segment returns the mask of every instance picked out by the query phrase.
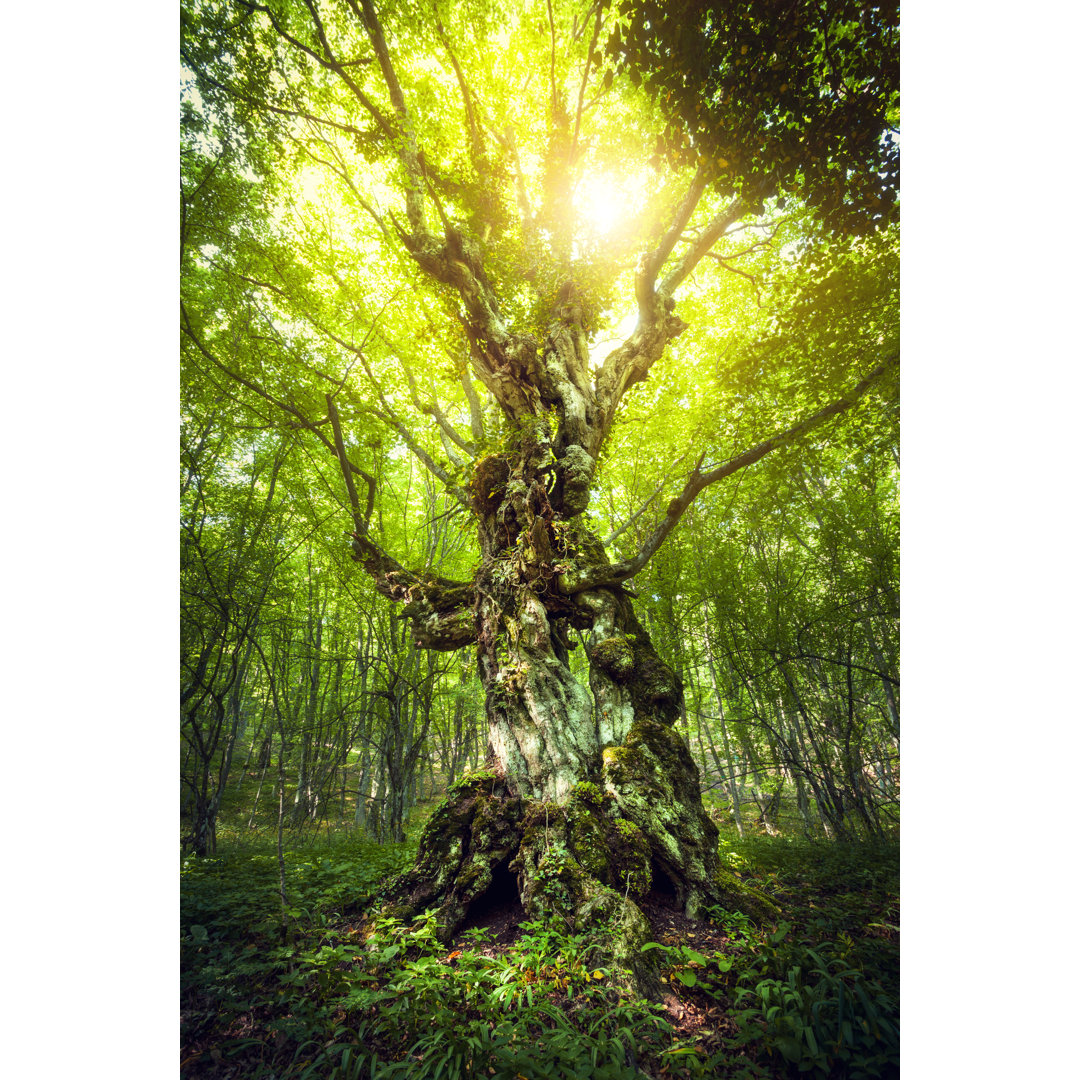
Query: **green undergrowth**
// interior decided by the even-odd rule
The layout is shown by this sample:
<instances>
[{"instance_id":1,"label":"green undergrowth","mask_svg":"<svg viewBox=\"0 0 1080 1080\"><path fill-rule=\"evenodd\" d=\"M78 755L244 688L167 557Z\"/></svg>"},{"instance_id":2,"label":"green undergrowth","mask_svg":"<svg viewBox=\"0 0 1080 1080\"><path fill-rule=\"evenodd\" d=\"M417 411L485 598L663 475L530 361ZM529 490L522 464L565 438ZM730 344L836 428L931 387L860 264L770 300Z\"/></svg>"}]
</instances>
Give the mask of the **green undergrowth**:
<instances>
[{"instance_id":1,"label":"green undergrowth","mask_svg":"<svg viewBox=\"0 0 1080 1080\"><path fill-rule=\"evenodd\" d=\"M775 831L771 836L761 819L758 806L748 798L741 803L741 817L747 842L755 839L796 838L803 840L831 842L816 813L808 825L800 812L796 795L785 791L770 812L769 821ZM703 805L724 839L739 840L739 838L730 800L725 791L715 787L703 793ZM882 809L881 822L886 835L895 841L899 834L898 807L893 806ZM854 836L865 838L865 831L858 821L849 820L845 823Z\"/></svg>"},{"instance_id":2,"label":"green undergrowth","mask_svg":"<svg viewBox=\"0 0 1080 1080\"><path fill-rule=\"evenodd\" d=\"M218 847L223 852L272 850L276 848L277 818L278 809L276 798L267 798L265 789L257 809L253 812L251 808L258 785L258 774L254 772L241 772L231 781L225 792L216 825ZM350 795L344 813L331 812L325 819L295 823L287 815L285 831L285 844L294 849L306 848L321 849L329 845L351 845L362 831L353 822L355 798ZM407 838L416 835L442 798L441 787L427 794L410 807L404 826ZM190 831L190 820L181 814L181 835Z\"/></svg>"},{"instance_id":3,"label":"green undergrowth","mask_svg":"<svg viewBox=\"0 0 1080 1080\"><path fill-rule=\"evenodd\" d=\"M379 890L414 857L414 845L379 846L359 840L286 854L286 907L283 913L275 855L263 852L226 853L215 859L185 859L181 874L182 1077L451 1080L479 1077L513 1080L664 1077L749 1079L806 1076L829 1080L898 1076L899 905L897 845L829 844L773 839L721 843L722 858L739 876L772 894L783 907L783 921L760 929L740 914L711 908L709 941L661 939L645 946L658 957L667 995L662 1005L631 998L601 947L618 928L600 925L580 934L559 923L525 922L511 946L493 947L488 930L473 929L452 947L439 944L430 915L405 923L377 916ZM692 1014L705 1019L695 1027L682 1019Z\"/></svg>"}]
</instances>

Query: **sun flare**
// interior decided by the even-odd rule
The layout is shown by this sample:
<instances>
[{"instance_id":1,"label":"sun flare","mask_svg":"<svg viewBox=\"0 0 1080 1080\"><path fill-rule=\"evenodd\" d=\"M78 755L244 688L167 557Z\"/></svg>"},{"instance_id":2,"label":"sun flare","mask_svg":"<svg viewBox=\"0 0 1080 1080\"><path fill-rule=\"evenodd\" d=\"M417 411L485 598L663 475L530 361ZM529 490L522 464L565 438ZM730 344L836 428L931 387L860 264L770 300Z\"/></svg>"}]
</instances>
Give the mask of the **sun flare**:
<instances>
[{"instance_id":1,"label":"sun flare","mask_svg":"<svg viewBox=\"0 0 1080 1080\"><path fill-rule=\"evenodd\" d=\"M631 177L618 177L605 173L584 176L575 189L574 204L580 221L595 235L605 235L611 232L624 220L639 210L642 201L645 179L644 173Z\"/></svg>"}]
</instances>

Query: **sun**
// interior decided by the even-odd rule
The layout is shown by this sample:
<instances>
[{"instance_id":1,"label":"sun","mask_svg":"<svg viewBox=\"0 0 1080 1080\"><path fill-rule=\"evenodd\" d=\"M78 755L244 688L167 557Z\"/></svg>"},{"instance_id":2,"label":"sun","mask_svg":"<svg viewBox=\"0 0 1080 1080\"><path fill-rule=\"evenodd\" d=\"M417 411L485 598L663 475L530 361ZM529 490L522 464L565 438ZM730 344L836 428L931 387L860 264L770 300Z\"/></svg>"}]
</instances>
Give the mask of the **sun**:
<instances>
[{"instance_id":1,"label":"sun","mask_svg":"<svg viewBox=\"0 0 1080 1080\"><path fill-rule=\"evenodd\" d=\"M574 195L574 205L579 221L594 235L603 236L613 231L627 218L635 215L641 207L645 181L645 173L627 177L605 172L587 174L578 182Z\"/></svg>"}]
</instances>

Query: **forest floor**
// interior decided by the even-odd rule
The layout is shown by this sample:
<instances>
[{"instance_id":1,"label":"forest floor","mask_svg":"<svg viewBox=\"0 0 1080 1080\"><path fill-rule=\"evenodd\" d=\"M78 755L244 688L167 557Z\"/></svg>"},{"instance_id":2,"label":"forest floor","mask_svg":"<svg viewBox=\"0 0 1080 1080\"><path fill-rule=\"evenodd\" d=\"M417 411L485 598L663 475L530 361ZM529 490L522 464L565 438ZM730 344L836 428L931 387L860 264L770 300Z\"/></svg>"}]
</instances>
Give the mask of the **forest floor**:
<instances>
[{"instance_id":1,"label":"forest floor","mask_svg":"<svg viewBox=\"0 0 1080 1080\"><path fill-rule=\"evenodd\" d=\"M595 938L526 921L515 898L502 898L477 915L447 947L436 942L430 919L406 926L378 919L369 899L394 873L410 864L416 844L376 845L353 834L285 853L287 907L282 906L277 858L269 847L220 848L215 858L183 860L181 882L181 1076L185 1078L290 1078L435 1080L440 1077L546 1080L694 1077L745 1078L800 1076L827 1078L898 1076L899 1052L899 844L837 843L757 836L740 841L723 829L720 851L728 866L777 900L783 915L775 926L755 927L741 915L710 908L708 918L694 923L654 893L643 903L661 959L663 1001L645 1003L620 990L617 973L603 966Z\"/></svg>"}]
</instances>

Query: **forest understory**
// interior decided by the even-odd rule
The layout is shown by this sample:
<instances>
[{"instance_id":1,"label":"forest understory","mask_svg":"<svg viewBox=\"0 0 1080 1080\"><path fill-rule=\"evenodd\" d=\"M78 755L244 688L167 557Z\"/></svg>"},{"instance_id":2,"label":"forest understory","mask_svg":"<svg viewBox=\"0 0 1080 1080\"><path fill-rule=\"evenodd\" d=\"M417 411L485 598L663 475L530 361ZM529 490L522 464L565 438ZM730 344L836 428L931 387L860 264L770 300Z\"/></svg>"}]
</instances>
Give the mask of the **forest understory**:
<instances>
[{"instance_id":1,"label":"forest understory","mask_svg":"<svg viewBox=\"0 0 1080 1080\"><path fill-rule=\"evenodd\" d=\"M280 853L267 831L247 830L240 814L224 814L217 856L182 860L181 1075L186 1078L504 1078L508 1080L691 1077L890 1077L899 1075L899 846L896 838L841 842L806 838L795 802L780 798L768 828L751 822L740 840L726 806L709 809L720 828L720 860L747 883L764 891L782 910L778 921L759 927L740 914L711 907L700 921L688 920L662 891L654 889L641 903L653 931L643 950L656 956L663 994L654 1002L634 997L604 952L604 940L615 928L600 925L579 933L555 920L527 920L512 884L496 881L450 944L438 942L432 916L403 923L381 915L380 904L390 877L411 867L419 831L436 802L418 807L403 843L377 844L356 828L327 829Z\"/></svg>"}]
</instances>

